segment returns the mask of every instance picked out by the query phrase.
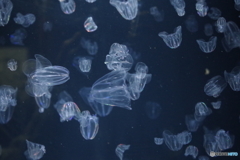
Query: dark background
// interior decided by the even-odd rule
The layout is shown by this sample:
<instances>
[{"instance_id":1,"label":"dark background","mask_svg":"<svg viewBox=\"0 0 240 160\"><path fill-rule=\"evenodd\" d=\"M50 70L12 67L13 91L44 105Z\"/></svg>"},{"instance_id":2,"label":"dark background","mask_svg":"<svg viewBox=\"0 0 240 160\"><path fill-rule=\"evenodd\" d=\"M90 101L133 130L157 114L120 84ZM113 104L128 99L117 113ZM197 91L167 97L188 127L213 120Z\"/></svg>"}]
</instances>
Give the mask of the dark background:
<instances>
[{"instance_id":1,"label":"dark background","mask_svg":"<svg viewBox=\"0 0 240 160\"><path fill-rule=\"evenodd\" d=\"M204 53L199 49L196 39L209 39L204 33L204 24L209 23L213 24L216 22L208 17L199 17L196 12L194 0L186 0L185 16L179 17L169 0L139 0L139 11L137 17L131 21L125 20L109 2L109 0L98 0L91 5L83 0L76 0L76 11L70 15L64 15L57 0L12 0L13 8L9 23L5 26L0 28L0 36L5 37L5 44L0 46L0 85L10 85L18 89L16 106L11 120L6 124L0 124L0 144L3 149L0 159L7 160L19 160L26 159L23 153L27 148L25 140L45 145L47 151L42 160L78 160L117 160L118 158L115 154L115 149L118 144L131 144L130 149L124 153L124 160L193 159L184 155L186 144L180 151L174 152L168 149L165 144L158 146L154 144L153 137L162 137L163 130L169 130L175 134L187 130L185 123L185 115L194 113L194 107L197 102L205 102L214 112L207 117L197 131L192 133L193 138L190 144L199 148L199 155L207 155L203 147L203 125L212 130L218 128L224 129L235 136L235 142L233 147L226 151L238 152L240 155L239 136L240 93L234 91L228 86L218 98L209 97L204 93L203 88L207 81L218 74L222 76L225 70L229 72L238 64L240 59L239 48L235 48L229 53L225 52L221 44L222 34L216 32L214 27L214 36L218 37L216 49L211 54ZM83 87L89 87L99 78L109 72L104 63L105 58L109 51L111 44L116 42L122 44L127 44L136 52L141 54L139 61L143 62L149 67L149 71L152 75L152 80L146 86L138 100L132 102L132 111L115 107L108 117L100 117L99 123L100 127L97 135L94 140L86 140L81 136L79 122L73 121L60 123L59 116L53 106L56 102L59 93L65 90L71 95L81 110L88 110L94 114L91 108L85 104L79 95L78 90ZM70 80L64 84L53 88L51 106L43 113L38 113L38 108L33 98L27 95L24 90L25 83L27 79L21 70L22 63L27 59L34 58L34 54L40 54L49 59L53 65L59 65L68 68L70 72ZM92 70L89 79L78 71L72 65L73 57L87 55L86 51L81 47L80 41L82 37L98 42L99 50L93 61ZM24 14L31 13L36 16L36 22L26 29L28 35L24 42L25 46L17 46L10 43L9 36L17 29L22 28L12 20L18 12ZM239 13L234 8L234 0L206 0L208 7L218 7L227 21L233 21L239 25ZM182 44L176 49L170 49L157 34L163 31L171 33L178 25L182 25ZM160 115L157 119L153 120L146 115L145 103L149 101L158 102L162 108ZM184 23L189 15L195 15L198 22L198 31L194 33L188 31ZM165 12L164 22L156 22L148 10L154 5ZM83 25L88 16L92 16L98 27L97 31L90 33L86 32ZM7 61L12 58L18 61L18 70L12 73L7 67ZM53 27L51 32L44 32L43 23L47 21L51 22ZM210 102L221 100L223 104L219 110L213 109ZM207 76L205 73L206 67L211 72ZM213 159L227 159L224 157L217 157ZM133 67L130 72L135 72ZM235 157L226 157L231 159Z\"/></svg>"}]
</instances>

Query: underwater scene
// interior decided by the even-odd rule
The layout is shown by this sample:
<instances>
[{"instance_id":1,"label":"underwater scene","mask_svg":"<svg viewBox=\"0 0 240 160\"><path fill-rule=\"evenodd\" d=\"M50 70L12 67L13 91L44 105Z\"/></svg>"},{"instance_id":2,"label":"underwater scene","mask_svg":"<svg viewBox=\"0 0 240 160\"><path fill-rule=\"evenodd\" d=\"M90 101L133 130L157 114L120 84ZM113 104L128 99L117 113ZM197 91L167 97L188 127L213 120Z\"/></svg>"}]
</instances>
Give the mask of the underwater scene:
<instances>
[{"instance_id":1,"label":"underwater scene","mask_svg":"<svg viewBox=\"0 0 240 160\"><path fill-rule=\"evenodd\" d=\"M240 16L240 0L0 0L0 160L180 160L188 160L192 159L203 160L230 160L240 159Z\"/></svg>"}]
</instances>

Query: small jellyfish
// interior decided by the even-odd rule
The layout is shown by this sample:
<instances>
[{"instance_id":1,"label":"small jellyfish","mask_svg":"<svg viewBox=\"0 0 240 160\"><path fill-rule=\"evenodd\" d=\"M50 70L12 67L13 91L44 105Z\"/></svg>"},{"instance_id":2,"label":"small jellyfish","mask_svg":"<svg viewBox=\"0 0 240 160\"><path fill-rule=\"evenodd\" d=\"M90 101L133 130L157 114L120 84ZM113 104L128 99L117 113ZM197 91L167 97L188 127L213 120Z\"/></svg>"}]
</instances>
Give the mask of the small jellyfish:
<instances>
[{"instance_id":1,"label":"small jellyfish","mask_svg":"<svg viewBox=\"0 0 240 160\"><path fill-rule=\"evenodd\" d=\"M204 25L204 32L206 36L212 36L213 32L213 26L209 23L208 23Z\"/></svg>"},{"instance_id":2,"label":"small jellyfish","mask_svg":"<svg viewBox=\"0 0 240 160\"><path fill-rule=\"evenodd\" d=\"M111 70L123 70L121 69L128 71L131 69L133 63L133 59L131 55L130 56L129 51L126 45L121 44L117 43L113 43L110 48L109 54L106 55L106 59L104 63L106 64L108 69Z\"/></svg>"},{"instance_id":3,"label":"small jellyfish","mask_svg":"<svg viewBox=\"0 0 240 160\"><path fill-rule=\"evenodd\" d=\"M201 39L196 40L198 44L200 49L204 52L206 53L210 53L214 51L216 47L217 37L215 36L211 36L213 37L210 37L209 41L206 42L205 40Z\"/></svg>"},{"instance_id":4,"label":"small jellyfish","mask_svg":"<svg viewBox=\"0 0 240 160\"><path fill-rule=\"evenodd\" d=\"M115 152L117 156L118 156L120 160L123 160L123 153L130 148L130 145L120 144L116 147Z\"/></svg>"},{"instance_id":5,"label":"small jellyfish","mask_svg":"<svg viewBox=\"0 0 240 160\"><path fill-rule=\"evenodd\" d=\"M94 115L90 115L90 112L88 111L83 111L80 117L82 117L78 120L80 124L80 131L82 135L85 138L83 139L89 140L93 140L98 132L99 128L99 119L98 117Z\"/></svg>"},{"instance_id":6,"label":"small jellyfish","mask_svg":"<svg viewBox=\"0 0 240 160\"><path fill-rule=\"evenodd\" d=\"M98 27L93 20L93 18L92 17L88 17L86 21L84 23L84 28L85 28L87 32L92 32L96 31Z\"/></svg>"},{"instance_id":7,"label":"small jellyfish","mask_svg":"<svg viewBox=\"0 0 240 160\"><path fill-rule=\"evenodd\" d=\"M45 94L41 96L37 97L35 97L35 101L37 105L39 108L39 113L43 113L45 109L49 108L51 100L51 93L47 93L49 94Z\"/></svg>"},{"instance_id":8,"label":"small jellyfish","mask_svg":"<svg viewBox=\"0 0 240 160\"><path fill-rule=\"evenodd\" d=\"M28 27L34 23L36 19L35 15L34 14L30 14L22 15L21 13L17 13L16 17L17 15L17 17L14 18L15 23L22 25L24 27Z\"/></svg>"},{"instance_id":9,"label":"small jellyfish","mask_svg":"<svg viewBox=\"0 0 240 160\"><path fill-rule=\"evenodd\" d=\"M240 66L236 66L238 67L234 67L230 73L229 73L225 71L224 70L224 75L225 79L228 83L234 92L235 91L240 91Z\"/></svg>"},{"instance_id":10,"label":"small jellyfish","mask_svg":"<svg viewBox=\"0 0 240 160\"><path fill-rule=\"evenodd\" d=\"M1 0L0 3L0 26L6 26L4 25L8 24L10 17L13 6L13 2L12 4L11 0Z\"/></svg>"},{"instance_id":11,"label":"small jellyfish","mask_svg":"<svg viewBox=\"0 0 240 160\"><path fill-rule=\"evenodd\" d=\"M165 130L164 129L163 134L164 141L168 148L173 151L178 151L182 148L183 144L179 142L178 137L178 136L173 134L169 131L168 130Z\"/></svg>"},{"instance_id":12,"label":"small jellyfish","mask_svg":"<svg viewBox=\"0 0 240 160\"><path fill-rule=\"evenodd\" d=\"M212 110L206 106L207 105L203 102L198 102L195 106L195 111L194 115L195 121L196 119L199 123L200 122L204 120L206 116L210 115L212 112Z\"/></svg>"},{"instance_id":13,"label":"small jellyfish","mask_svg":"<svg viewBox=\"0 0 240 160\"><path fill-rule=\"evenodd\" d=\"M223 77L222 78L219 74L218 76L216 76L212 78L209 80L208 81L205 85L204 87L204 91L206 94L206 95L215 97L215 98L219 96L224 89L226 88L227 84Z\"/></svg>"},{"instance_id":14,"label":"small jellyfish","mask_svg":"<svg viewBox=\"0 0 240 160\"><path fill-rule=\"evenodd\" d=\"M198 21L196 19L195 15L189 15L185 21L186 29L187 27L188 31L193 33L198 31Z\"/></svg>"},{"instance_id":15,"label":"small jellyfish","mask_svg":"<svg viewBox=\"0 0 240 160\"><path fill-rule=\"evenodd\" d=\"M161 109L161 105L160 107L159 103L155 102L152 102L150 101L146 103L145 108L147 116L151 119L157 119L159 117Z\"/></svg>"},{"instance_id":16,"label":"small jellyfish","mask_svg":"<svg viewBox=\"0 0 240 160\"><path fill-rule=\"evenodd\" d=\"M184 156L185 155L186 156L190 155L195 159L197 157L198 153L198 148L194 146L190 145L186 148Z\"/></svg>"},{"instance_id":17,"label":"small jellyfish","mask_svg":"<svg viewBox=\"0 0 240 160\"><path fill-rule=\"evenodd\" d=\"M24 153L27 159L33 160L37 160L41 159L46 152L45 147L44 145L39 144L31 142L27 140L26 141L27 145L27 149Z\"/></svg>"},{"instance_id":18,"label":"small jellyfish","mask_svg":"<svg viewBox=\"0 0 240 160\"><path fill-rule=\"evenodd\" d=\"M181 26L179 26L175 28L174 33L170 34L168 34L168 33L164 31L165 32L161 32L157 35L162 38L166 45L172 49L175 49L179 47L181 43L182 39L182 31Z\"/></svg>"},{"instance_id":19,"label":"small jellyfish","mask_svg":"<svg viewBox=\"0 0 240 160\"><path fill-rule=\"evenodd\" d=\"M137 16L138 10L138 0L110 0L110 4L113 6L114 6L124 19L128 20L132 20Z\"/></svg>"},{"instance_id":20,"label":"small jellyfish","mask_svg":"<svg viewBox=\"0 0 240 160\"><path fill-rule=\"evenodd\" d=\"M17 89L15 89L11 86L6 85L2 85L1 87L0 85L0 111L6 111L9 106L16 106L17 104L16 98L14 97L16 97Z\"/></svg>"},{"instance_id":21,"label":"small jellyfish","mask_svg":"<svg viewBox=\"0 0 240 160\"><path fill-rule=\"evenodd\" d=\"M185 118L185 123L187 127L190 132L194 132L197 131L198 128L200 124L200 122L196 120L195 119L193 115L186 115Z\"/></svg>"},{"instance_id":22,"label":"small jellyfish","mask_svg":"<svg viewBox=\"0 0 240 160\"><path fill-rule=\"evenodd\" d=\"M218 8L214 7L211 7L208 13L209 18L214 19L212 20L216 20L221 16L221 12Z\"/></svg>"},{"instance_id":23,"label":"small jellyfish","mask_svg":"<svg viewBox=\"0 0 240 160\"><path fill-rule=\"evenodd\" d=\"M185 14L185 1L183 0L170 0L170 1L172 5L175 9L179 17L180 16L184 16Z\"/></svg>"},{"instance_id":24,"label":"small jellyfish","mask_svg":"<svg viewBox=\"0 0 240 160\"><path fill-rule=\"evenodd\" d=\"M92 58L93 57L81 57L83 58L79 58L78 63L79 63L79 67L82 72L89 72L91 70Z\"/></svg>"},{"instance_id":25,"label":"small jellyfish","mask_svg":"<svg viewBox=\"0 0 240 160\"><path fill-rule=\"evenodd\" d=\"M217 143L218 147L220 150L221 151L226 150L230 148L232 148L232 147L234 143L235 136L234 135L230 135L229 133L222 129L221 129L216 133L215 138L215 139Z\"/></svg>"},{"instance_id":26,"label":"small jellyfish","mask_svg":"<svg viewBox=\"0 0 240 160\"><path fill-rule=\"evenodd\" d=\"M211 102L212 105L214 109L220 109L221 105L221 101L217 101L215 102Z\"/></svg>"},{"instance_id":27,"label":"small jellyfish","mask_svg":"<svg viewBox=\"0 0 240 160\"><path fill-rule=\"evenodd\" d=\"M82 38L80 44L81 42L81 46L85 49L86 49L90 56L91 55L96 55L96 54L98 50L98 46L97 42L93 42L90 40L88 40L84 38Z\"/></svg>"},{"instance_id":28,"label":"small jellyfish","mask_svg":"<svg viewBox=\"0 0 240 160\"><path fill-rule=\"evenodd\" d=\"M183 132L177 134L178 140L181 144L185 145L191 142L192 138L192 136L191 132L187 131L183 131Z\"/></svg>"},{"instance_id":29,"label":"small jellyfish","mask_svg":"<svg viewBox=\"0 0 240 160\"><path fill-rule=\"evenodd\" d=\"M154 141L156 145L160 145L163 144L164 139L163 138L159 138L155 137L154 140Z\"/></svg>"},{"instance_id":30,"label":"small jellyfish","mask_svg":"<svg viewBox=\"0 0 240 160\"><path fill-rule=\"evenodd\" d=\"M217 32L222 33L225 31L226 25L226 19L223 17L219 17L215 24Z\"/></svg>"},{"instance_id":31,"label":"small jellyfish","mask_svg":"<svg viewBox=\"0 0 240 160\"><path fill-rule=\"evenodd\" d=\"M16 30L15 31L14 33L10 35L10 42L15 45L24 45L23 40L27 37L27 33L25 29L21 28Z\"/></svg>"},{"instance_id":32,"label":"small jellyfish","mask_svg":"<svg viewBox=\"0 0 240 160\"><path fill-rule=\"evenodd\" d=\"M62 11L66 14L73 14L71 13L75 12L76 6L75 1L73 0L59 0Z\"/></svg>"},{"instance_id":33,"label":"small jellyfish","mask_svg":"<svg viewBox=\"0 0 240 160\"><path fill-rule=\"evenodd\" d=\"M17 69L17 61L13 60L15 59L10 59L7 64L8 68L12 71L16 71Z\"/></svg>"},{"instance_id":34,"label":"small jellyfish","mask_svg":"<svg viewBox=\"0 0 240 160\"><path fill-rule=\"evenodd\" d=\"M164 11L162 10L158 11L160 10L155 6L153 7L151 7L150 10L150 14L154 17L155 21L160 22L162 22L164 19Z\"/></svg>"},{"instance_id":35,"label":"small jellyfish","mask_svg":"<svg viewBox=\"0 0 240 160\"><path fill-rule=\"evenodd\" d=\"M80 110L77 105L73 102L66 102L63 104L59 104L59 103L54 106L55 107L57 111L60 116L60 122L69 121L73 118L78 119L79 115L81 114ZM58 101L65 101L61 99L61 100Z\"/></svg>"},{"instance_id":36,"label":"small jellyfish","mask_svg":"<svg viewBox=\"0 0 240 160\"><path fill-rule=\"evenodd\" d=\"M222 40L222 44L226 52L230 52L233 48L236 48L240 46L239 43L240 45L240 40L239 38L240 34L240 30L238 26L235 22L231 21L229 21L228 23L227 21L223 34L224 32L224 38Z\"/></svg>"},{"instance_id":37,"label":"small jellyfish","mask_svg":"<svg viewBox=\"0 0 240 160\"><path fill-rule=\"evenodd\" d=\"M50 32L52 29L52 23L48 21L47 21L45 22L44 22L43 26L43 30L46 32Z\"/></svg>"},{"instance_id":38,"label":"small jellyfish","mask_svg":"<svg viewBox=\"0 0 240 160\"><path fill-rule=\"evenodd\" d=\"M91 68L93 57L88 56L80 57L82 56L78 56L74 58L73 61L73 66L79 71L84 74L88 78L89 73L90 75Z\"/></svg>"},{"instance_id":39,"label":"small jellyfish","mask_svg":"<svg viewBox=\"0 0 240 160\"><path fill-rule=\"evenodd\" d=\"M234 8L238 11L240 11L240 0L234 0L235 3Z\"/></svg>"},{"instance_id":40,"label":"small jellyfish","mask_svg":"<svg viewBox=\"0 0 240 160\"><path fill-rule=\"evenodd\" d=\"M15 107L13 106L8 106L6 110L4 111L0 110L0 124L4 124L8 123L11 119L12 118Z\"/></svg>"},{"instance_id":41,"label":"small jellyfish","mask_svg":"<svg viewBox=\"0 0 240 160\"><path fill-rule=\"evenodd\" d=\"M197 0L196 7L197 12L200 17L205 17L206 16L208 11L208 7L205 1L206 0Z\"/></svg>"}]
</instances>

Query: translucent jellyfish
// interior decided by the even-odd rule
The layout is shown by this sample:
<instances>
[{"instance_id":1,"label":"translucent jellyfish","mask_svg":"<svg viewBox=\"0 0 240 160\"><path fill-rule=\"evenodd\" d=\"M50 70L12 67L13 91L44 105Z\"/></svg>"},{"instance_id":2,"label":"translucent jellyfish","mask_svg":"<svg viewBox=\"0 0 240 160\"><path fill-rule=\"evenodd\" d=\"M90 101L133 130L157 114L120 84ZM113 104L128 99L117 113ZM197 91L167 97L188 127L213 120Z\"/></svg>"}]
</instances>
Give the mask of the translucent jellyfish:
<instances>
[{"instance_id":1,"label":"translucent jellyfish","mask_svg":"<svg viewBox=\"0 0 240 160\"><path fill-rule=\"evenodd\" d=\"M215 136L215 137L217 144L220 150L221 151L226 150L230 148L232 148L232 145L233 147L235 137L232 135L230 135L227 131L226 133L223 129L219 129Z\"/></svg>"},{"instance_id":2,"label":"translucent jellyfish","mask_svg":"<svg viewBox=\"0 0 240 160\"><path fill-rule=\"evenodd\" d=\"M209 23L208 23L204 25L204 32L206 36L212 36L213 32L213 26Z\"/></svg>"},{"instance_id":3,"label":"translucent jellyfish","mask_svg":"<svg viewBox=\"0 0 240 160\"><path fill-rule=\"evenodd\" d=\"M221 16L221 12L218 8L214 7L211 7L209 11L208 10L208 15L211 19L216 20Z\"/></svg>"},{"instance_id":4,"label":"translucent jellyfish","mask_svg":"<svg viewBox=\"0 0 240 160\"><path fill-rule=\"evenodd\" d=\"M82 38L81 41L81 46L85 49L86 49L90 56L91 55L96 55L96 54L98 50L98 46L97 42L91 42L91 41L84 38Z\"/></svg>"},{"instance_id":5,"label":"translucent jellyfish","mask_svg":"<svg viewBox=\"0 0 240 160\"><path fill-rule=\"evenodd\" d=\"M37 97L36 95L35 100L35 101L39 108L39 112L42 113L43 113L45 109L49 108L51 101L51 93L48 92L48 93L41 95L43 96L39 96Z\"/></svg>"},{"instance_id":6,"label":"translucent jellyfish","mask_svg":"<svg viewBox=\"0 0 240 160\"><path fill-rule=\"evenodd\" d=\"M151 74L147 74L148 72L148 68L145 63L139 62L136 65L135 69L136 73L134 74L127 74L126 80L128 81L128 88L130 95L131 99L134 100L138 99L140 96L140 94L143 90L146 84L150 82L151 80L152 75Z\"/></svg>"},{"instance_id":7,"label":"translucent jellyfish","mask_svg":"<svg viewBox=\"0 0 240 160\"><path fill-rule=\"evenodd\" d=\"M44 22L43 26L43 30L46 32L50 32L52 29L53 24L51 22L47 21L45 22Z\"/></svg>"},{"instance_id":8,"label":"translucent jellyfish","mask_svg":"<svg viewBox=\"0 0 240 160\"><path fill-rule=\"evenodd\" d=\"M135 71L136 71L137 78L142 79L146 77L148 72L148 67L145 63L141 62L138 62L135 67Z\"/></svg>"},{"instance_id":9,"label":"translucent jellyfish","mask_svg":"<svg viewBox=\"0 0 240 160\"><path fill-rule=\"evenodd\" d=\"M24 153L24 155L25 155L27 159L32 160L37 160L41 159L46 152L45 147L44 145L39 144L31 142L27 140L26 141L27 145L27 149Z\"/></svg>"},{"instance_id":10,"label":"translucent jellyfish","mask_svg":"<svg viewBox=\"0 0 240 160\"><path fill-rule=\"evenodd\" d=\"M159 138L155 137L154 140L155 144L158 145L162 145L164 140L163 138Z\"/></svg>"},{"instance_id":11,"label":"translucent jellyfish","mask_svg":"<svg viewBox=\"0 0 240 160\"><path fill-rule=\"evenodd\" d=\"M87 56L85 57L83 57L79 58L78 63L79 63L79 67L82 72L89 72L91 69L92 59L94 58Z\"/></svg>"},{"instance_id":12,"label":"translucent jellyfish","mask_svg":"<svg viewBox=\"0 0 240 160\"><path fill-rule=\"evenodd\" d=\"M226 88L227 84L223 77L222 78L219 74L218 76L216 76L212 78L209 80L208 81L205 85L204 87L204 91L206 94L206 95L215 97L215 98L219 96L224 89Z\"/></svg>"},{"instance_id":13,"label":"translucent jellyfish","mask_svg":"<svg viewBox=\"0 0 240 160\"><path fill-rule=\"evenodd\" d=\"M195 109L194 116L195 120L199 121L200 122L205 119L205 117L211 114L212 112L212 110L206 106L207 105L203 102L199 102L195 105Z\"/></svg>"},{"instance_id":14,"label":"translucent jellyfish","mask_svg":"<svg viewBox=\"0 0 240 160\"><path fill-rule=\"evenodd\" d=\"M165 131L164 129L163 134L164 141L168 148L173 151L177 151L181 149L183 145L181 145L183 144L179 142L177 135L173 135L170 131L166 130Z\"/></svg>"},{"instance_id":15,"label":"translucent jellyfish","mask_svg":"<svg viewBox=\"0 0 240 160\"><path fill-rule=\"evenodd\" d=\"M183 0L170 0L170 1L172 5L175 9L179 17L180 16L184 16L185 14L185 1Z\"/></svg>"},{"instance_id":16,"label":"translucent jellyfish","mask_svg":"<svg viewBox=\"0 0 240 160\"><path fill-rule=\"evenodd\" d=\"M228 83L234 92L235 91L240 91L240 66L236 66L238 67L233 68L231 72L229 73L225 71L224 70L224 75L225 79Z\"/></svg>"},{"instance_id":17,"label":"translucent jellyfish","mask_svg":"<svg viewBox=\"0 0 240 160\"><path fill-rule=\"evenodd\" d=\"M30 78L29 77L26 85L25 88L26 93L30 96L33 97L42 97L44 94L49 95L50 95L50 91L51 89L50 87L43 84L36 84L32 83Z\"/></svg>"},{"instance_id":18,"label":"translucent jellyfish","mask_svg":"<svg viewBox=\"0 0 240 160\"><path fill-rule=\"evenodd\" d=\"M197 131L198 128L200 124L200 122L196 120L195 119L193 115L186 115L185 118L185 123L187 127L190 132L194 132Z\"/></svg>"},{"instance_id":19,"label":"translucent jellyfish","mask_svg":"<svg viewBox=\"0 0 240 160\"><path fill-rule=\"evenodd\" d=\"M193 33L198 31L198 21L196 19L195 15L189 15L185 21L186 29L187 27L188 31Z\"/></svg>"},{"instance_id":20,"label":"translucent jellyfish","mask_svg":"<svg viewBox=\"0 0 240 160\"><path fill-rule=\"evenodd\" d=\"M68 102L70 101L66 102L62 105L61 104L53 106L55 107L57 111L60 116L60 122L67 121L69 121L73 119L73 118L78 119L81 113L79 107L73 102Z\"/></svg>"},{"instance_id":21,"label":"translucent jellyfish","mask_svg":"<svg viewBox=\"0 0 240 160\"><path fill-rule=\"evenodd\" d=\"M240 0L234 0L235 3L234 8L238 11L240 11Z\"/></svg>"},{"instance_id":22,"label":"translucent jellyfish","mask_svg":"<svg viewBox=\"0 0 240 160\"><path fill-rule=\"evenodd\" d=\"M76 6L75 1L73 0L59 0L62 11L66 14L73 14L71 13L75 12Z\"/></svg>"},{"instance_id":23,"label":"translucent jellyfish","mask_svg":"<svg viewBox=\"0 0 240 160\"><path fill-rule=\"evenodd\" d=\"M148 102L147 102L145 106L145 110L147 115L150 119L157 119L159 117L161 109L162 109L160 105L158 104L160 103L150 101Z\"/></svg>"},{"instance_id":24,"label":"translucent jellyfish","mask_svg":"<svg viewBox=\"0 0 240 160\"><path fill-rule=\"evenodd\" d=\"M109 115L113 108L113 106L110 106L106 104L102 104L95 101L93 100L95 99L89 98L89 97L91 90L91 88L84 87L79 90L80 97L81 96L85 103L91 107L95 113L102 117L104 117L108 115Z\"/></svg>"},{"instance_id":25,"label":"translucent jellyfish","mask_svg":"<svg viewBox=\"0 0 240 160\"><path fill-rule=\"evenodd\" d=\"M164 10L160 10L159 12L159 9L155 6L153 7L151 7L150 10L150 14L154 17L155 21L160 22L162 22L164 19Z\"/></svg>"},{"instance_id":26,"label":"translucent jellyfish","mask_svg":"<svg viewBox=\"0 0 240 160\"><path fill-rule=\"evenodd\" d=\"M208 130L205 126L204 129L205 132L204 137L204 141L203 146L205 149L206 153L210 156L211 156L210 153L211 152L220 152L220 150L216 141L215 137L216 131L212 131Z\"/></svg>"},{"instance_id":27,"label":"translucent jellyfish","mask_svg":"<svg viewBox=\"0 0 240 160\"><path fill-rule=\"evenodd\" d=\"M11 86L6 85L2 85L1 87L0 85L0 111L6 111L9 106L16 106L17 102L16 99L16 95L17 89L15 89Z\"/></svg>"},{"instance_id":28,"label":"translucent jellyfish","mask_svg":"<svg viewBox=\"0 0 240 160\"><path fill-rule=\"evenodd\" d=\"M84 27L87 32L92 32L96 31L98 27L95 23L92 17L88 17L84 23Z\"/></svg>"},{"instance_id":29,"label":"translucent jellyfish","mask_svg":"<svg viewBox=\"0 0 240 160\"><path fill-rule=\"evenodd\" d=\"M65 91L64 91L60 92L60 93L58 97L58 100L54 106L54 107L58 112L60 116L60 120L61 122L66 121L68 121L72 119L72 118L76 118L74 119L78 120L80 116L80 110L77 105L73 102L72 102L73 100L71 96Z\"/></svg>"},{"instance_id":30,"label":"translucent jellyfish","mask_svg":"<svg viewBox=\"0 0 240 160\"><path fill-rule=\"evenodd\" d=\"M205 1L206 0L197 0L196 7L197 12L200 17L202 17L206 16L208 11L208 7Z\"/></svg>"},{"instance_id":31,"label":"translucent jellyfish","mask_svg":"<svg viewBox=\"0 0 240 160\"><path fill-rule=\"evenodd\" d=\"M165 32L161 32L157 35L162 38L166 45L172 49L175 49L180 46L182 39L182 35L181 26L177 26L179 27L175 28L174 33L170 34L168 34L168 33L164 31Z\"/></svg>"},{"instance_id":32,"label":"translucent jellyfish","mask_svg":"<svg viewBox=\"0 0 240 160\"><path fill-rule=\"evenodd\" d=\"M23 40L27 37L27 33L25 29L21 28L21 29L14 30L16 31L14 33L10 35L10 42L15 45L24 45Z\"/></svg>"},{"instance_id":33,"label":"translucent jellyfish","mask_svg":"<svg viewBox=\"0 0 240 160\"><path fill-rule=\"evenodd\" d=\"M216 22L215 24L217 32L222 33L225 31L226 25L226 19L223 17L219 17Z\"/></svg>"},{"instance_id":34,"label":"translucent jellyfish","mask_svg":"<svg viewBox=\"0 0 240 160\"><path fill-rule=\"evenodd\" d=\"M226 23L226 25L225 29L223 33L224 33L224 38L222 40L222 44L226 52L230 52L232 49L240 46L239 43L240 45L240 31L238 27L235 22L230 21Z\"/></svg>"},{"instance_id":35,"label":"translucent jellyfish","mask_svg":"<svg viewBox=\"0 0 240 160\"><path fill-rule=\"evenodd\" d=\"M80 125L80 131L85 140L90 140L94 139L97 133L98 133L99 125L99 121L98 117L94 115L90 115L90 112L88 111L83 111L81 114L79 121Z\"/></svg>"},{"instance_id":36,"label":"translucent jellyfish","mask_svg":"<svg viewBox=\"0 0 240 160\"><path fill-rule=\"evenodd\" d=\"M35 84L45 84L47 86L52 86L59 85L64 83L70 79L69 76L69 70L67 68L60 66L48 66L50 67L45 67L41 69L37 69L31 76L31 82Z\"/></svg>"},{"instance_id":37,"label":"translucent jellyfish","mask_svg":"<svg viewBox=\"0 0 240 160\"><path fill-rule=\"evenodd\" d=\"M216 47L217 37L215 36L211 36L213 37L210 37L209 41L206 42L205 40L201 39L196 40L198 44L200 49L204 52L206 53L210 53L214 51Z\"/></svg>"},{"instance_id":38,"label":"translucent jellyfish","mask_svg":"<svg viewBox=\"0 0 240 160\"><path fill-rule=\"evenodd\" d=\"M113 43L111 46L109 53L106 57L106 59L104 63L106 64L108 69L111 70L123 70L128 71L132 68L133 60L132 56L129 53L129 52L128 48L124 45L116 43Z\"/></svg>"},{"instance_id":39,"label":"translucent jellyfish","mask_svg":"<svg viewBox=\"0 0 240 160\"><path fill-rule=\"evenodd\" d=\"M34 23L36 19L35 15L34 14L30 14L22 15L21 13L17 13L16 17L17 15L17 17L14 18L15 23L22 25L24 27L28 27Z\"/></svg>"},{"instance_id":40,"label":"translucent jellyfish","mask_svg":"<svg viewBox=\"0 0 240 160\"><path fill-rule=\"evenodd\" d=\"M192 136L191 132L187 131L184 131L178 134L177 135L178 140L181 144L185 145L191 142L192 138Z\"/></svg>"},{"instance_id":41,"label":"translucent jellyfish","mask_svg":"<svg viewBox=\"0 0 240 160\"><path fill-rule=\"evenodd\" d=\"M185 155L186 156L190 155L195 159L198 155L198 148L194 146L190 145L186 148L184 156Z\"/></svg>"},{"instance_id":42,"label":"translucent jellyfish","mask_svg":"<svg viewBox=\"0 0 240 160\"><path fill-rule=\"evenodd\" d=\"M86 2L91 3L95 2L97 0L86 0Z\"/></svg>"},{"instance_id":43,"label":"translucent jellyfish","mask_svg":"<svg viewBox=\"0 0 240 160\"><path fill-rule=\"evenodd\" d=\"M138 10L138 0L123 0L125 1L119 0L110 0L110 4L113 6L114 6L124 19L128 20L132 20L137 16Z\"/></svg>"},{"instance_id":44,"label":"translucent jellyfish","mask_svg":"<svg viewBox=\"0 0 240 160\"><path fill-rule=\"evenodd\" d=\"M125 81L127 73L123 70L116 70L118 71L113 71L105 75L99 79L93 84L89 97L91 101L94 101L104 105L113 106L119 107L131 110L131 101L129 93L127 89L126 81Z\"/></svg>"},{"instance_id":45,"label":"translucent jellyfish","mask_svg":"<svg viewBox=\"0 0 240 160\"><path fill-rule=\"evenodd\" d=\"M17 69L17 61L13 60L15 59L10 59L7 64L8 68L12 71L16 71Z\"/></svg>"},{"instance_id":46,"label":"translucent jellyfish","mask_svg":"<svg viewBox=\"0 0 240 160\"><path fill-rule=\"evenodd\" d=\"M211 106L212 105L214 109L220 109L221 105L221 101L217 101L215 102L211 102Z\"/></svg>"},{"instance_id":47,"label":"translucent jellyfish","mask_svg":"<svg viewBox=\"0 0 240 160\"><path fill-rule=\"evenodd\" d=\"M0 3L0 26L5 26L9 21L11 13L13 6L12 2L10 1L12 0L1 0Z\"/></svg>"},{"instance_id":48,"label":"translucent jellyfish","mask_svg":"<svg viewBox=\"0 0 240 160\"><path fill-rule=\"evenodd\" d=\"M123 160L123 156L124 152L130 148L130 145L120 144L116 147L115 152L117 156L118 156L120 160Z\"/></svg>"},{"instance_id":49,"label":"translucent jellyfish","mask_svg":"<svg viewBox=\"0 0 240 160\"><path fill-rule=\"evenodd\" d=\"M59 66L52 66L51 62L46 58L40 55L36 54L35 56L36 60L32 59L25 61L22 68L23 72L28 78L27 84L25 87L25 91L31 96L35 97L35 100L39 108L39 112L41 113L47 108L50 106L51 95L50 91L53 86L62 84L69 80L69 72L65 67Z\"/></svg>"},{"instance_id":50,"label":"translucent jellyfish","mask_svg":"<svg viewBox=\"0 0 240 160\"><path fill-rule=\"evenodd\" d=\"M15 107L13 106L8 106L6 110L4 111L0 111L0 124L5 124L9 122L11 120L14 110Z\"/></svg>"}]
</instances>

